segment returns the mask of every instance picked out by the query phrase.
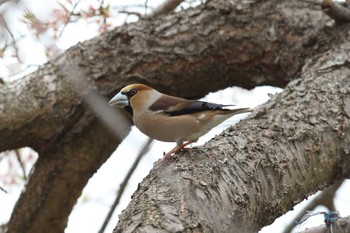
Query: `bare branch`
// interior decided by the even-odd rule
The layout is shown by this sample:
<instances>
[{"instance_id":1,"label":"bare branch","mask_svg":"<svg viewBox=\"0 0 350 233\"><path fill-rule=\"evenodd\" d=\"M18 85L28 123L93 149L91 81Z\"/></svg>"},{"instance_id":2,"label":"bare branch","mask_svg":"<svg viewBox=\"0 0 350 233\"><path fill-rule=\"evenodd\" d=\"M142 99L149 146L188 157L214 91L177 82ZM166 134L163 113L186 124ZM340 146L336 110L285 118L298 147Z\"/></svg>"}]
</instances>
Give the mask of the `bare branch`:
<instances>
[{"instance_id":1,"label":"bare branch","mask_svg":"<svg viewBox=\"0 0 350 233\"><path fill-rule=\"evenodd\" d=\"M70 22L71 22L70 18L73 16L74 12L74 11L81 1L82 0L78 0L73 6L72 9L67 17L67 21L64 24L59 34L59 37L61 37L66 27L69 23ZM65 5L61 4L60 3L61 7L65 7L63 6Z\"/></svg>"},{"instance_id":2,"label":"bare branch","mask_svg":"<svg viewBox=\"0 0 350 233\"><path fill-rule=\"evenodd\" d=\"M122 10L121 10L117 12L122 13L130 15L135 15L139 18L141 18L139 19L143 18L143 15L141 13L137 12Z\"/></svg>"},{"instance_id":3,"label":"bare branch","mask_svg":"<svg viewBox=\"0 0 350 233\"><path fill-rule=\"evenodd\" d=\"M20 153L19 149L16 149L15 152L16 157L19 164L21 168L23 176L24 179L27 180L27 177L24 165L21 159Z\"/></svg>"},{"instance_id":4,"label":"bare branch","mask_svg":"<svg viewBox=\"0 0 350 233\"><path fill-rule=\"evenodd\" d=\"M149 17L156 17L162 15L164 15L168 13L173 11L177 6L181 4L184 0L166 0L155 9L153 11L150 15Z\"/></svg>"},{"instance_id":5,"label":"bare branch","mask_svg":"<svg viewBox=\"0 0 350 233\"><path fill-rule=\"evenodd\" d=\"M306 206L304 208L285 229L282 233L290 233L292 229L296 226L295 222L300 220L307 212L312 210L316 208L317 206L322 205L328 208L329 211L333 211L335 210L334 203L334 197L336 192L341 185L343 181L344 180L339 180L338 182L324 190L313 200Z\"/></svg>"},{"instance_id":6,"label":"bare branch","mask_svg":"<svg viewBox=\"0 0 350 233\"><path fill-rule=\"evenodd\" d=\"M350 216L344 218L342 218L333 223L332 226L333 233L349 233L350 231ZM328 229L328 227L324 224L319 226L311 228L310 228L300 232L298 233L322 233L329 232Z\"/></svg>"},{"instance_id":7,"label":"bare branch","mask_svg":"<svg viewBox=\"0 0 350 233\"><path fill-rule=\"evenodd\" d=\"M15 39L13 34L8 26L8 25L2 14L0 14L0 18L1 24L3 24L6 30L9 34L11 38L12 44L15 51L15 55L17 59L20 62L18 63L22 63L22 61L19 55L19 49L17 45L16 39Z\"/></svg>"},{"instance_id":8,"label":"bare branch","mask_svg":"<svg viewBox=\"0 0 350 233\"><path fill-rule=\"evenodd\" d=\"M99 231L99 233L103 233L105 230L120 200L129 181L131 177L138 165L140 161L143 157L148 151L153 139L149 138L139 153L132 166L125 177L123 181L120 185L116 198L111 207L109 212L108 213L104 222Z\"/></svg>"},{"instance_id":9,"label":"bare branch","mask_svg":"<svg viewBox=\"0 0 350 233\"><path fill-rule=\"evenodd\" d=\"M5 189L0 186L0 190L4 192L4 193L8 193Z\"/></svg>"}]
</instances>

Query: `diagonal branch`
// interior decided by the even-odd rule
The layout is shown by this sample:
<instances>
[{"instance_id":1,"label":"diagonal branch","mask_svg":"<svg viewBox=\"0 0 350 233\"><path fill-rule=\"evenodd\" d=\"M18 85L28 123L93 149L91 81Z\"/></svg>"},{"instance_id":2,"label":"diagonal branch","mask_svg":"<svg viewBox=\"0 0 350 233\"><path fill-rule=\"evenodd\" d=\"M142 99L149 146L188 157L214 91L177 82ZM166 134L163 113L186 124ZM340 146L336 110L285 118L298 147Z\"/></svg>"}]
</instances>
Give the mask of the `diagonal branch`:
<instances>
[{"instance_id":1,"label":"diagonal branch","mask_svg":"<svg viewBox=\"0 0 350 233\"><path fill-rule=\"evenodd\" d=\"M350 216L347 216L347 217L337 220L332 226L333 233L346 233L350 232ZM329 232L329 229L325 224L317 227L310 228L300 232L298 233L320 233Z\"/></svg>"},{"instance_id":2,"label":"diagonal branch","mask_svg":"<svg viewBox=\"0 0 350 233\"><path fill-rule=\"evenodd\" d=\"M292 230L296 225L295 223L301 219L302 219L302 217L306 215L308 211L311 211L317 207L317 206L322 205L326 207L329 211L335 211L334 201L335 195L336 192L341 185L343 181L344 180L339 180L334 184L321 192L321 193L299 212L297 216L291 222L289 225L287 225L283 232L284 233L290 233Z\"/></svg>"},{"instance_id":3,"label":"diagonal branch","mask_svg":"<svg viewBox=\"0 0 350 233\"><path fill-rule=\"evenodd\" d=\"M290 210L295 204L314 192L350 174L349 148L350 142L350 72L350 46L333 46L340 41L332 41L333 48L330 52L322 54L315 58L314 62L305 67L300 79L291 82L282 93L274 96L270 101L256 109L250 118L245 119L202 147L183 155L175 162L170 161L157 169L153 169L140 185L128 207L120 216L120 220L114 232L191 232L256 232L282 214ZM343 43L350 40L346 29L341 33Z\"/></svg>"},{"instance_id":4,"label":"diagonal branch","mask_svg":"<svg viewBox=\"0 0 350 233\"><path fill-rule=\"evenodd\" d=\"M150 15L150 17L156 17L162 15L164 15L168 13L173 11L177 6L181 4L184 0L166 0L155 9L153 11Z\"/></svg>"},{"instance_id":5,"label":"diagonal branch","mask_svg":"<svg viewBox=\"0 0 350 233\"><path fill-rule=\"evenodd\" d=\"M99 233L103 233L105 230L115 210L118 205L126 187L132 175L136 169L139 163L143 157L148 151L150 148L150 146L153 141L150 137L142 148L132 166L126 175L123 181L120 185L117 195L108 213L104 222L99 231Z\"/></svg>"}]
</instances>

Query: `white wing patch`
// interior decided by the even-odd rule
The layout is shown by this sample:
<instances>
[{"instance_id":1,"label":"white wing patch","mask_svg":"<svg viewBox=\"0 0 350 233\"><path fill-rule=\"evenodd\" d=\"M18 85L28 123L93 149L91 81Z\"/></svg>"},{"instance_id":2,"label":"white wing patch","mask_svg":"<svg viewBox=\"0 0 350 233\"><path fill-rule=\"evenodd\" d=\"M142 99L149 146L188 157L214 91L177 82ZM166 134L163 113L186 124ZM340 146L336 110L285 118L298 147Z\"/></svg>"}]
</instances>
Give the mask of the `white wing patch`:
<instances>
[{"instance_id":1,"label":"white wing patch","mask_svg":"<svg viewBox=\"0 0 350 233\"><path fill-rule=\"evenodd\" d=\"M203 120L201 119L205 118L206 115L203 113L201 114L196 118L199 120Z\"/></svg>"}]
</instances>

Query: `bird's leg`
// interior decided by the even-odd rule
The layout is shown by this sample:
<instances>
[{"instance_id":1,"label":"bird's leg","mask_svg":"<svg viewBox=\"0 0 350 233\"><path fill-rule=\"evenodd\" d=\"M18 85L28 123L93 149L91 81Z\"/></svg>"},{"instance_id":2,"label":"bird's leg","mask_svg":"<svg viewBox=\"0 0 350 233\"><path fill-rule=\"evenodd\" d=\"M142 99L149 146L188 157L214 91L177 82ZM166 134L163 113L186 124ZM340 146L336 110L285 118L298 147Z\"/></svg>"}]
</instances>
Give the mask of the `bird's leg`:
<instances>
[{"instance_id":1,"label":"bird's leg","mask_svg":"<svg viewBox=\"0 0 350 233\"><path fill-rule=\"evenodd\" d=\"M185 143L184 143L180 146L180 150L190 150L193 148L189 148L187 147L186 149L186 146L191 144L195 141L189 141Z\"/></svg>"},{"instance_id":2,"label":"bird's leg","mask_svg":"<svg viewBox=\"0 0 350 233\"><path fill-rule=\"evenodd\" d=\"M165 160L169 159L170 158L179 151L184 150L191 150L191 148L185 147L196 141L189 141L185 143L184 143L181 141L180 141L176 143L176 146L167 153L164 152L163 157L156 162L155 161L155 165L159 165L160 164Z\"/></svg>"},{"instance_id":3,"label":"bird's leg","mask_svg":"<svg viewBox=\"0 0 350 233\"><path fill-rule=\"evenodd\" d=\"M186 148L186 146L196 141L189 141L185 143L184 143L181 141L179 141L175 147L167 153L164 152L163 157L156 162L155 161L155 165L159 165L160 164L164 161L170 158L179 151L184 150L191 150L191 148Z\"/></svg>"},{"instance_id":4,"label":"bird's leg","mask_svg":"<svg viewBox=\"0 0 350 233\"><path fill-rule=\"evenodd\" d=\"M174 154L180 150L181 150L181 146L183 145L176 145L173 149L166 153L164 153L162 160L165 160L169 158Z\"/></svg>"},{"instance_id":5,"label":"bird's leg","mask_svg":"<svg viewBox=\"0 0 350 233\"><path fill-rule=\"evenodd\" d=\"M191 150L191 148L186 148L186 146L194 142L195 141L189 141L185 143L179 142L180 143L176 143L178 144L171 150L167 153L164 153L162 160L163 160L170 158L174 153L175 155L178 151L185 150Z\"/></svg>"},{"instance_id":6,"label":"bird's leg","mask_svg":"<svg viewBox=\"0 0 350 233\"><path fill-rule=\"evenodd\" d=\"M164 152L163 155L163 157L155 162L154 165L158 166L164 161L172 157L172 154L177 152L180 149L181 145L176 145L174 148L167 153Z\"/></svg>"}]
</instances>

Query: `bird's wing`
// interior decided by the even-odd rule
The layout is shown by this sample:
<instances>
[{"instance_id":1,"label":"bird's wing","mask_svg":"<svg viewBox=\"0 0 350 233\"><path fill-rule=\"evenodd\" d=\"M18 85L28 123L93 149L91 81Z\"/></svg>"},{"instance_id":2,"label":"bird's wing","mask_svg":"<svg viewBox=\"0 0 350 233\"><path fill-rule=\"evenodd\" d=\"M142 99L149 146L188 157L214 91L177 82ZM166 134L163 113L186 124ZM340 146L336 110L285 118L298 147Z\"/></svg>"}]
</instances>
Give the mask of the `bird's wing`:
<instances>
[{"instance_id":1,"label":"bird's wing","mask_svg":"<svg viewBox=\"0 0 350 233\"><path fill-rule=\"evenodd\" d=\"M225 107L233 106L235 105L225 105L210 103L202 101L198 101L188 100L181 98L165 95L164 95L160 98L154 103L149 107L150 110L163 114L171 116L177 116L189 114L197 113L205 111L216 110L230 111L230 109L225 109Z\"/></svg>"}]
</instances>

